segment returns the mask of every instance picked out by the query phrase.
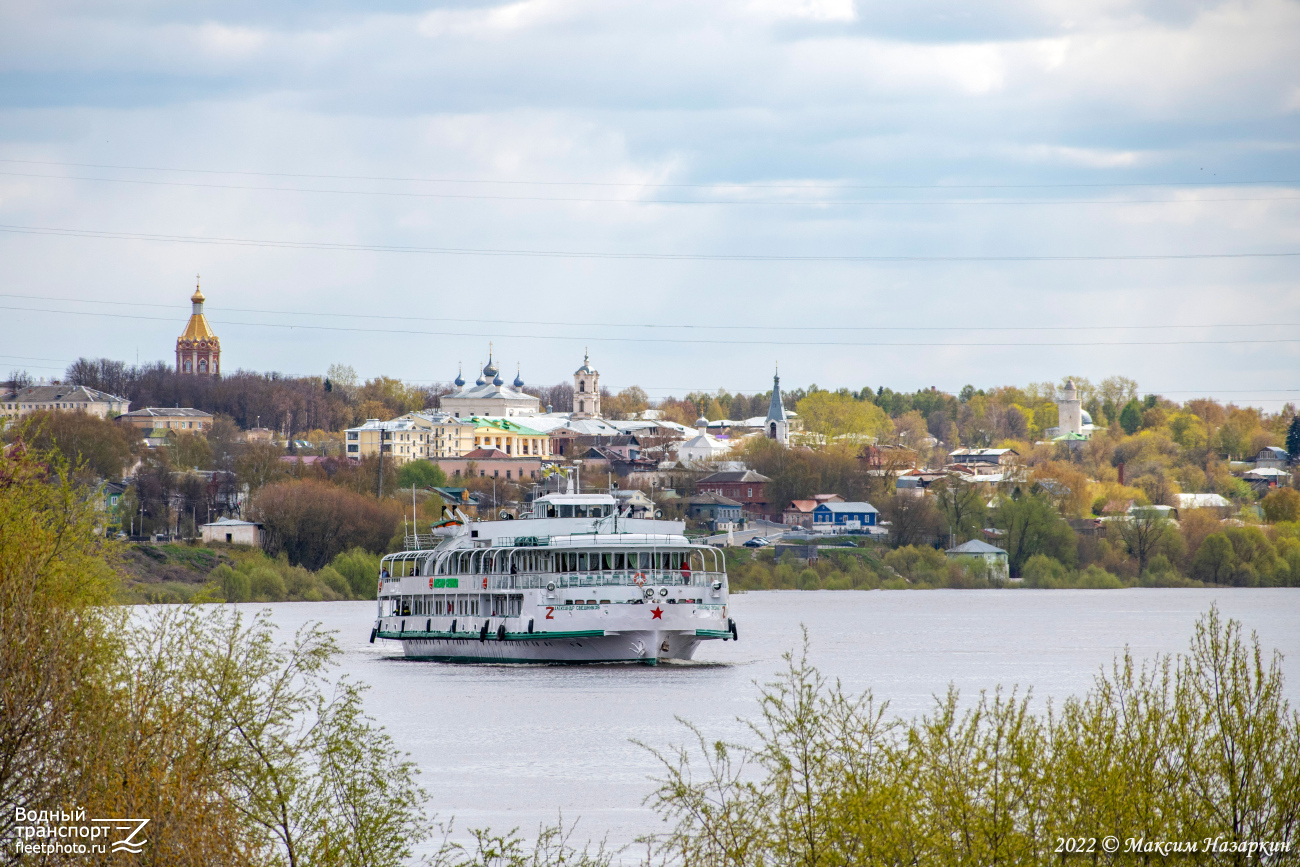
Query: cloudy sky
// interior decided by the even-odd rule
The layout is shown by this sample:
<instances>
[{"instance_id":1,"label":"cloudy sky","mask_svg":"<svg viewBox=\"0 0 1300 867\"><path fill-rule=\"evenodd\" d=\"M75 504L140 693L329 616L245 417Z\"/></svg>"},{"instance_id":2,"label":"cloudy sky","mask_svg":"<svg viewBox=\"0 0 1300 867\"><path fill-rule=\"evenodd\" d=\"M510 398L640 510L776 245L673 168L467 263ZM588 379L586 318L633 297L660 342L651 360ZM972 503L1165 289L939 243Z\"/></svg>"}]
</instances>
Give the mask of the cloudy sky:
<instances>
[{"instance_id":1,"label":"cloudy sky","mask_svg":"<svg viewBox=\"0 0 1300 867\"><path fill-rule=\"evenodd\" d=\"M182 2L9 0L0 7L0 363L51 377L78 355L169 360L198 273L227 366L313 375L335 362L414 381L447 380L485 360L490 340L503 367L537 384L568 378L587 348L609 387L640 384L654 396L697 389L764 390L778 361L786 384L942 389L1121 374L1179 400L1208 393L1273 409L1300 396L1300 5L1294 2L1007 0L991 3L818 0L423 2Z\"/></svg>"}]
</instances>

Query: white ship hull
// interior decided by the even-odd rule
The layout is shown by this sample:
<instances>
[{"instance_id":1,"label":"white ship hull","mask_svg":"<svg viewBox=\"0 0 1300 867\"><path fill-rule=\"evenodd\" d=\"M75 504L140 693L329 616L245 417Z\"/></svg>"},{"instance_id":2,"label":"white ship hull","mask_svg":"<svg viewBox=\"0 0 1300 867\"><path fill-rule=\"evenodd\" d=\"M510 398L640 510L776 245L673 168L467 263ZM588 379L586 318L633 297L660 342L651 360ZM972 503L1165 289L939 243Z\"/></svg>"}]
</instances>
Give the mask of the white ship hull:
<instances>
[{"instance_id":1,"label":"white ship hull","mask_svg":"<svg viewBox=\"0 0 1300 867\"><path fill-rule=\"evenodd\" d=\"M493 636L485 640L474 638L422 638L401 640L406 658L447 662L536 663L634 663L652 665L668 660L682 661L691 660L703 637L657 631L642 631L604 635L510 635L503 641Z\"/></svg>"}]
</instances>

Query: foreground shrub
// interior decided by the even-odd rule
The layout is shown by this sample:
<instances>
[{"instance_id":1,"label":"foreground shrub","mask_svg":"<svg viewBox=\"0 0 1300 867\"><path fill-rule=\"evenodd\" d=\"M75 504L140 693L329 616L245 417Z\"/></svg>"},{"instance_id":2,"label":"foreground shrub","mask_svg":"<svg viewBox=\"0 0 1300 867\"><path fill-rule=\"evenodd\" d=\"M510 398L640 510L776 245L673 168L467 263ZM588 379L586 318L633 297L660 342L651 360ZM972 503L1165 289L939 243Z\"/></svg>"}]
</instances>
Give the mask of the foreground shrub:
<instances>
[{"instance_id":1,"label":"foreground shrub","mask_svg":"<svg viewBox=\"0 0 1300 867\"><path fill-rule=\"evenodd\" d=\"M119 863L120 857L49 852L28 858L11 851L18 810L148 818L147 845L131 863L154 865L392 865L405 864L428 829L422 814L423 792L414 782L414 769L362 709L360 686L328 675L340 651L331 636L309 625L286 644L278 643L267 619L246 620L225 606L166 606L130 615L111 604L117 546L95 533L99 514L93 490L74 483L79 474L56 450L30 454L21 446L0 453L0 806L0 836L6 844L6 863L70 865ZM225 568L220 583L235 589L242 571ZM68 830L55 821L41 830Z\"/></svg>"},{"instance_id":2,"label":"foreground shrub","mask_svg":"<svg viewBox=\"0 0 1300 867\"><path fill-rule=\"evenodd\" d=\"M933 712L912 722L891 718L871 694L849 695L807 663L807 652L786 655L787 668L760 692L760 716L750 723L754 744L718 742L692 726L692 745L656 753L665 768L651 802L672 829L653 838L655 851L669 862L722 867L749 865L1047 864L1068 862L1056 849L1058 837L1095 837L1095 852L1074 858L1078 863L1137 864L1151 859L1128 852L1105 853L1098 845L1104 836L1161 840L1291 841L1300 822L1300 720L1284 698L1279 655L1267 661L1256 639L1244 640L1240 625L1212 610L1197 622L1189 652L1139 665L1127 653L1101 674L1085 697L1067 699L1055 713L1032 714L1029 696L995 689L964 709L955 690L938 699ZM1233 852L1194 863L1259 863Z\"/></svg>"}]
</instances>

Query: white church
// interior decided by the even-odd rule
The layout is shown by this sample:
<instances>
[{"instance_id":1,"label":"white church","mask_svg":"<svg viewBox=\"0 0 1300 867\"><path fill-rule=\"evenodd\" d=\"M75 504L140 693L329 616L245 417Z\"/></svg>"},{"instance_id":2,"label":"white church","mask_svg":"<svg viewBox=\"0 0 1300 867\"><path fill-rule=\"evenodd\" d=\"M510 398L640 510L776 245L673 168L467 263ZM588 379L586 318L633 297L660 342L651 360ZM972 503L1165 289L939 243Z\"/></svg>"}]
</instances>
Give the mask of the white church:
<instances>
[{"instance_id":1,"label":"white church","mask_svg":"<svg viewBox=\"0 0 1300 867\"><path fill-rule=\"evenodd\" d=\"M1078 395L1076 386L1071 377L1060 392L1056 401L1058 408L1058 426L1044 430L1045 437L1049 440L1071 440L1090 439L1094 431L1098 430L1088 412L1082 409L1082 402Z\"/></svg>"},{"instance_id":2,"label":"white church","mask_svg":"<svg viewBox=\"0 0 1300 867\"><path fill-rule=\"evenodd\" d=\"M542 410L540 398L523 391L524 384L520 370L510 385L503 380L501 372L489 353L489 360L474 383L468 385L460 372L453 383L457 390L441 398L440 410L456 418L537 418L550 410ZM571 413L550 413L572 420L601 419L599 372L591 367L588 354L584 354L584 363L574 374L573 409Z\"/></svg>"}]
</instances>

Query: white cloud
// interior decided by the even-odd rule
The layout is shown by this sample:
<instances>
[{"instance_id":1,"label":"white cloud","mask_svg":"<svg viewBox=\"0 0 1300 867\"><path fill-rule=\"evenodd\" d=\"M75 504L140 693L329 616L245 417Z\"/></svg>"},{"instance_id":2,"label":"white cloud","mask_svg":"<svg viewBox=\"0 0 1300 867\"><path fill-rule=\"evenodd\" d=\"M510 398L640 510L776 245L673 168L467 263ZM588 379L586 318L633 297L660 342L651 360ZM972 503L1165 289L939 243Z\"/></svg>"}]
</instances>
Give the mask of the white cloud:
<instances>
[{"instance_id":1,"label":"white cloud","mask_svg":"<svg viewBox=\"0 0 1300 867\"><path fill-rule=\"evenodd\" d=\"M791 199L1136 198L1128 189L879 189L888 184L1050 184L1295 177L1299 12L1274 0L1204 4L1018 2L1001 6L745 0L730 4L531 1L415 11L343 7L308 18L291 6L76 11L32 6L0 12L0 158L377 177L491 179L491 185L100 171L120 178L481 197L433 198L115 184L0 176L0 223L366 244L565 251L905 255L1057 255L1286 249L1300 241L1295 201L1212 203L1203 188L1163 190L1172 205L787 205ZM890 341L904 336L790 330L802 325L1146 321L1194 307L1210 322L1268 301L1287 317L1300 315L1291 262L957 264L763 263L439 256L114 242L0 234L0 277L48 294L172 302L201 269L216 313L220 305L603 323L753 324L772 327L742 346L597 341L646 333L606 327L443 326L495 333L532 381L560 380L587 341L613 383L761 389L776 354L792 383L949 387L1054 378L1060 368L1095 376L1129 372L1167 389L1249 370L1293 378L1295 353L1186 347L1085 349L830 347L837 340ZM261 331L231 326L222 336L234 364L304 373L343 359L369 375L449 376L490 338ZM60 319L68 352L165 356L172 327L144 321L80 324ZM45 319L6 329L8 353L38 356ZM90 170L0 164L0 171L92 176ZM760 342L803 334L811 345L781 348ZM649 204L645 201L738 200L744 205ZM1217 197L1248 195L1252 188L1223 188Z\"/></svg>"},{"instance_id":2,"label":"white cloud","mask_svg":"<svg viewBox=\"0 0 1300 867\"><path fill-rule=\"evenodd\" d=\"M857 16L853 0L749 0L745 7L748 13L762 20L799 20L819 22L850 22L856 20Z\"/></svg>"}]
</instances>

